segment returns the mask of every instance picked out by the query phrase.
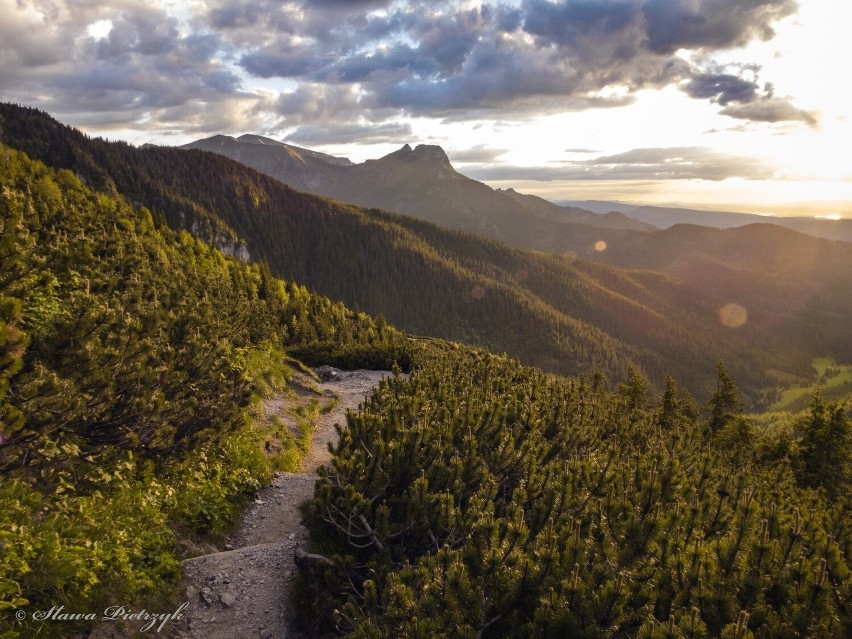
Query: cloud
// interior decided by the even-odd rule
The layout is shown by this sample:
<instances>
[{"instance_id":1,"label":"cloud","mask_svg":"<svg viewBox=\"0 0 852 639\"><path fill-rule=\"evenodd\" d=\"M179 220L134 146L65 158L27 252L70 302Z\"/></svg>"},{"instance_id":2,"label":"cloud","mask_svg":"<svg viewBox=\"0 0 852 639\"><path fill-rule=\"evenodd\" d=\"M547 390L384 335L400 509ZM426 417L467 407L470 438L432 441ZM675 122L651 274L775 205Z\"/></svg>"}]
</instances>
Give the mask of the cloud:
<instances>
[{"instance_id":1,"label":"cloud","mask_svg":"<svg viewBox=\"0 0 852 639\"><path fill-rule=\"evenodd\" d=\"M634 149L615 155L605 156L583 161L567 162L560 166L533 167L492 166L468 167L464 173L479 180L532 180L543 181L566 180L649 180L698 179L717 181L733 177L752 179L765 179L772 176L773 169L764 162L753 158L718 153L704 147L674 147L670 148L644 148Z\"/></svg>"},{"instance_id":2,"label":"cloud","mask_svg":"<svg viewBox=\"0 0 852 639\"><path fill-rule=\"evenodd\" d=\"M306 2L285 4L271 0L254 0L239 4L215 2L205 14L210 26L220 30L224 39L243 51L236 57L245 72L260 78L280 78L325 85L356 85L361 96L358 115L365 109L391 109L394 113L459 120L481 117L523 118L526 113L627 105L636 91L681 83L690 97L711 100L725 107L734 102L750 102L760 97L754 81L729 72L702 70L672 54L682 47L706 54L772 36L772 24L796 10L794 0L523 0L516 6L488 2L474 7L456 2ZM622 88L617 97L603 90L614 85Z\"/></svg>"},{"instance_id":3,"label":"cloud","mask_svg":"<svg viewBox=\"0 0 852 639\"><path fill-rule=\"evenodd\" d=\"M699 67L674 53L685 48L711 62L715 52L772 36L774 23L796 10L794 0L484 0L479 5L460 1L328 0L245 0L198 0L175 9L166 0L0 0L0 82L6 98L42 107L73 123L100 112L103 122L113 122L122 113L130 126L179 128L184 117L190 130L210 129L199 118L222 124L242 122L242 129L262 132L314 125L297 134L323 136L322 126L342 133L342 126L367 120L370 127L407 117L438 117L448 121L487 119L522 120L539 114L628 105L639 90L679 85L691 98L716 102L726 116L757 121L794 120L812 124L813 116L757 87L755 69ZM104 37L93 37L89 25L109 25ZM273 89L256 89L259 80Z\"/></svg>"},{"instance_id":4,"label":"cloud","mask_svg":"<svg viewBox=\"0 0 852 639\"><path fill-rule=\"evenodd\" d=\"M507 152L507 149L492 148L485 145L476 145L470 148L457 150L451 149L447 151L448 155L452 163L490 163L500 156Z\"/></svg>"},{"instance_id":5,"label":"cloud","mask_svg":"<svg viewBox=\"0 0 852 639\"><path fill-rule=\"evenodd\" d=\"M657 179L700 179L717 181L732 177L751 179L765 179L772 176L773 168L766 165L764 161L752 158L719 153L705 147L672 147L668 148L638 148L617 155L603 156L582 163L603 170L603 175L616 179L652 178Z\"/></svg>"},{"instance_id":6,"label":"cloud","mask_svg":"<svg viewBox=\"0 0 852 639\"><path fill-rule=\"evenodd\" d=\"M252 112L265 98L242 90L243 79L220 58L224 45L217 35L187 28L157 4L134 0L115 0L110 3L53 1L49 2L0 0L4 18L0 25L0 54L5 63L0 68L0 83L4 88L4 97L46 109L64 121L94 129L108 129L121 122L121 128L192 131L210 130L212 126L264 120ZM104 27L95 38L88 26L98 23Z\"/></svg>"},{"instance_id":7,"label":"cloud","mask_svg":"<svg viewBox=\"0 0 852 639\"><path fill-rule=\"evenodd\" d=\"M684 91L693 98L709 99L724 106L732 102L751 102L758 98L758 87L756 83L731 74L697 74L686 85Z\"/></svg>"},{"instance_id":8,"label":"cloud","mask_svg":"<svg viewBox=\"0 0 852 639\"><path fill-rule=\"evenodd\" d=\"M814 127L818 122L817 117L814 113L796 108L786 100L778 98L770 98L764 100L743 104L730 105L720 111L721 114L734 118L771 123L789 121L799 121Z\"/></svg>"},{"instance_id":9,"label":"cloud","mask_svg":"<svg viewBox=\"0 0 852 639\"><path fill-rule=\"evenodd\" d=\"M774 35L772 25L779 20L795 12L797 8L797 0L648 0L642 4L642 12L647 25L648 49L659 54L670 54L680 49L700 49L705 51L731 48L744 45L753 39L768 40Z\"/></svg>"},{"instance_id":10,"label":"cloud","mask_svg":"<svg viewBox=\"0 0 852 639\"><path fill-rule=\"evenodd\" d=\"M363 145L386 143L397 143L402 140L411 139L414 135L411 126L406 123L387 123L378 125L354 124L324 125L309 124L300 126L285 138L287 142L309 146L317 145L356 143Z\"/></svg>"}]
</instances>

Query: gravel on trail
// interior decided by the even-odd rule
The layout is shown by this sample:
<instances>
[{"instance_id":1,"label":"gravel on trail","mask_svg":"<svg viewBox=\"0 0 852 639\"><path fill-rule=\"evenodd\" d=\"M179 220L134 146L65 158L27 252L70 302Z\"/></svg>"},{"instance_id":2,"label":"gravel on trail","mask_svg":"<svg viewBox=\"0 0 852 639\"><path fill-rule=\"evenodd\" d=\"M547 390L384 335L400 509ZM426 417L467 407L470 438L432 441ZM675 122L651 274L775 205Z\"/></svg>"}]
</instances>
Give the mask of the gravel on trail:
<instances>
[{"instance_id":1,"label":"gravel on trail","mask_svg":"<svg viewBox=\"0 0 852 639\"><path fill-rule=\"evenodd\" d=\"M275 397L265 401L266 416L293 421L287 411L301 400L304 404L312 398L335 402L331 410L319 415L312 434L311 445L303 460L300 474L276 473L270 485L262 489L244 514L237 530L217 548L209 548L210 553L183 560L184 581L181 587L185 604L180 620L170 622L158 633L155 627L142 634L137 634L142 621L129 624L102 623L91 632L88 639L114 639L131 636L157 636L174 639L304 639L296 624L297 613L290 598L290 586L296 580L295 551L308 545L308 532L301 523L300 504L312 497L317 469L332 459L328 444L337 440L336 424L346 426L346 410L356 409L390 371L339 371L335 369L332 374L322 374L319 382L296 384L298 398Z\"/></svg>"}]
</instances>

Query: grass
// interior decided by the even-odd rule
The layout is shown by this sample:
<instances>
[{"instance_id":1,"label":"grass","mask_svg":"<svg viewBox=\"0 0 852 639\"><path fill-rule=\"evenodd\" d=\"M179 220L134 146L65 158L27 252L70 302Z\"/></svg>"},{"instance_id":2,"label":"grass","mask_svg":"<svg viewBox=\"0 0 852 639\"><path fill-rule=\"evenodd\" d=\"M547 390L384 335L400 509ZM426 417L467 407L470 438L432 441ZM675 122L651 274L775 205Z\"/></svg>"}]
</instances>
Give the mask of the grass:
<instances>
[{"instance_id":1,"label":"grass","mask_svg":"<svg viewBox=\"0 0 852 639\"><path fill-rule=\"evenodd\" d=\"M793 385L781 390L777 400L769 407L769 411L790 411L795 412L803 410L807 405L810 398L817 389L826 399L835 400L842 400L852 396L852 364L838 364L831 358L815 358L811 363L817 372L817 380L808 385Z\"/></svg>"}]
</instances>

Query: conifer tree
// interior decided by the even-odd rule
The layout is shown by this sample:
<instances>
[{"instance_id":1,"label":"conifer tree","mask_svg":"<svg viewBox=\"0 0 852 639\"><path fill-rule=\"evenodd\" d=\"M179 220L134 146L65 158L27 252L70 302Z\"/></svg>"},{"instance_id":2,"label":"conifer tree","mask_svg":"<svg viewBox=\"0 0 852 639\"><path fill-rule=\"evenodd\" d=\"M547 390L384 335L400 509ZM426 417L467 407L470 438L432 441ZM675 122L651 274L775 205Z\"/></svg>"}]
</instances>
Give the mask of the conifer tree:
<instances>
[{"instance_id":1,"label":"conifer tree","mask_svg":"<svg viewBox=\"0 0 852 639\"><path fill-rule=\"evenodd\" d=\"M742 412L742 405L736 385L724 362L720 361L716 364L717 376L717 387L709 403L711 411L709 425L711 432L718 432L733 420L735 416Z\"/></svg>"},{"instance_id":2,"label":"conifer tree","mask_svg":"<svg viewBox=\"0 0 852 639\"><path fill-rule=\"evenodd\" d=\"M802 483L811 486L823 486L830 496L846 495L852 486L852 426L847 415L845 406L836 402L826 403L821 394L817 392L812 396L809 415L799 422L798 427L802 435L801 444L802 467L800 472Z\"/></svg>"}]
</instances>

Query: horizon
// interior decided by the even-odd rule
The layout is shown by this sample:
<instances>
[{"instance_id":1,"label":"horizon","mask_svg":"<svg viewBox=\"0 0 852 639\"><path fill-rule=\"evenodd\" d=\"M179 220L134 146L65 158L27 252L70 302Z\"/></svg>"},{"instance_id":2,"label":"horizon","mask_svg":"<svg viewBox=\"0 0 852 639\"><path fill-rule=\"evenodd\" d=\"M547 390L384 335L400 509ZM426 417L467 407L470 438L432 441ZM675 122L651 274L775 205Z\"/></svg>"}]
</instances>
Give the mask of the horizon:
<instances>
[{"instance_id":1,"label":"horizon","mask_svg":"<svg viewBox=\"0 0 852 639\"><path fill-rule=\"evenodd\" d=\"M173 1L114 0L80 8L64 0L50 6L2 0L0 89L3 99L39 108L91 135L132 142L178 145L215 134L256 134L359 162L385 155L410 141L443 146L457 171L496 188L511 188L551 200L609 200L647 205L813 218L852 218L852 175L844 162L852 135L852 122L844 112L844 67L852 48L843 31L852 9L826 0L767 0L761 3L636 0L569 2L502 0L427 3L374 0L280 4L256 0L234 7L216 0L202 0L189 6Z\"/></svg>"}]
</instances>

